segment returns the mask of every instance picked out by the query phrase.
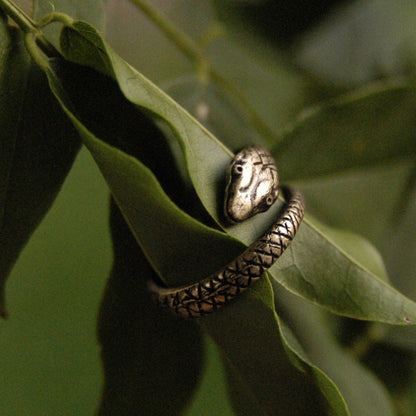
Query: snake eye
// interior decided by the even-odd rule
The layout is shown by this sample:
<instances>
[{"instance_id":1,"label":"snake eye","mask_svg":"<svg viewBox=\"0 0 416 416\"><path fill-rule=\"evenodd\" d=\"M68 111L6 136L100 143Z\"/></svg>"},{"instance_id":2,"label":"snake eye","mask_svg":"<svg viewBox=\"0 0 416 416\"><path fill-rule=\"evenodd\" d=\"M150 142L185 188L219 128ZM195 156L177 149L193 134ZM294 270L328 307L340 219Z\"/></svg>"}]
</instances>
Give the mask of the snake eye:
<instances>
[{"instance_id":1,"label":"snake eye","mask_svg":"<svg viewBox=\"0 0 416 416\"><path fill-rule=\"evenodd\" d=\"M268 206L269 206L273 205L274 201L275 200L271 197L273 196L267 196L266 200L265 201L267 205Z\"/></svg>"},{"instance_id":2,"label":"snake eye","mask_svg":"<svg viewBox=\"0 0 416 416\"><path fill-rule=\"evenodd\" d=\"M258 205L257 208L258 206L257 212L264 212L266 211L274 204L275 200L273 197L273 195L268 195L267 197L266 195Z\"/></svg>"},{"instance_id":3,"label":"snake eye","mask_svg":"<svg viewBox=\"0 0 416 416\"><path fill-rule=\"evenodd\" d=\"M234 175L241 175L243 172L243 166L240 164L236 164L234 165L232 170Z\"/></svg>"}]
</instances>

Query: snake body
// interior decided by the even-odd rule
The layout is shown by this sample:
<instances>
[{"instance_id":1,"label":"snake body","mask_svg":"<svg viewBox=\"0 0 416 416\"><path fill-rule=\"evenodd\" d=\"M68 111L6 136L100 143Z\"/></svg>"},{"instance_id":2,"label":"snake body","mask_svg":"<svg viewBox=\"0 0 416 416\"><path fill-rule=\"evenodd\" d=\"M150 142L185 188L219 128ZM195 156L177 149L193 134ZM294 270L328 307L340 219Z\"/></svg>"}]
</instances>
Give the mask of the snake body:
<instances>
[{"instance_id":1,"label":"snake body","mask_svg":"<svg viewBox=\"0 0 416 416\"><path fill-rule=\"evenodd\" d=\"M277 220L266 233L228 264L207 277L193 284L172 288L162 287L151 281L149 288L159 305L170 309L179 316L187 318L200 317L218 309L247 289L251 283L259 279L264 272L278 259L293 239L303 218L305 207L302 195L297 191L286 187L282 187L286 203ZM273 159L269 152L260 146L251 146L244 149L234 157L227 172L227 183L225 198L224 214L230 222L239 222L266 210L277 200L279 187L277 170Z\"/></svg>"}]
</instances>

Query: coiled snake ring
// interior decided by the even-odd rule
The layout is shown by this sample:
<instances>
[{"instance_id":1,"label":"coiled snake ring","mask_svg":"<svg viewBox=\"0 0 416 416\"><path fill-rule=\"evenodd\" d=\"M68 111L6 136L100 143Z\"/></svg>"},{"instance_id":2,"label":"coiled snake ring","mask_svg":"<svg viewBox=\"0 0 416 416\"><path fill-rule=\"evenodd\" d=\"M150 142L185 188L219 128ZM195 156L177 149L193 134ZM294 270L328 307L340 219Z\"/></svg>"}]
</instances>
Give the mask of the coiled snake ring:
<instances>
[{"instance_id":1,"label":"coiled snake ring","mask_svg":"<svg viewBox=\"0 0 416 416\"><path fill-rule=\"evenodd\" d=\"M149 288L159 305L169 308L179 316L189 318L202 316L214 311L224 305L249 287L251 283L259 279L264 272L278 259L293 239L303 218L305 207L302 195L297 191L286 187L282 187L286 203L277 220L265 234L231 262L204 279L192 284L173 288L162 287L153 282L149 283ZM258 145L245 148L236 155L231 162L227 174L227 184L225 194L224 214L229 221L233 223L243 221L252 216L265 211L274 203L278 196L279 188L278 172L274 160L268 151Z\"/></svg>"}]
</instances>

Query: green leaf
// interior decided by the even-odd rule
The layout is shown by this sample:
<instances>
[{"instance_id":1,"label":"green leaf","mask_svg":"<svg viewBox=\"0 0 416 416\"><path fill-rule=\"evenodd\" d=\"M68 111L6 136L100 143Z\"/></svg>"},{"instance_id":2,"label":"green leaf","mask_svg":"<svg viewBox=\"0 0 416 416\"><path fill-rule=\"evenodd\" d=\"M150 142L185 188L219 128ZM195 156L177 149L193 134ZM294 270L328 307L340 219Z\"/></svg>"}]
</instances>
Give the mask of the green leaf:
<instances>
[{"instance_id":1,"label":"green leaf","mask_svg":"<svg viewBox=\"0 0 416 416\"><path fill-rule=\"evenodd\" d=\"M99 332L105 376L105 382L99 414L130 414L139 411L153 415L180 414L189 401L201 372L202 350L200 330L194 324L178 320L158 308L150 298L146 282L154 276L150 267L131 235L117 209L113 207L111 222L114 252L114 265L100 311ZM80 120L111 143L115 143L130 153L139 155L156 171L161 170L166 187L170 186L170 179L174 179L174 185L179 184L169 161L167 144L159 130L130 103L126 101L113 81L92 70L58 60L50 64L54 71L49 74L53 89L63 101L77 113L71 116L100 167L115 196L122 200L124 214L148 229L143 231L155 245L155 250L161 255L168 250L151 231L163 217L164 201L155 201L159 211L151 212L152 205L148 212L137 211L137 202L131 203L130 199L148 200L141 190L148 188L153 191L160 186L147 168L125 153L94 138L83 125ZM167 238L166 244L181 244ZM138 172L130 169L137 163L139 167ZM170 232L174 230L167 222L165 226ZM153 215L154 221L142 220ZM160 154L166 155L162 160Z\"/></svg>"},{"instance_id":2,"label":"green leaf","mask_svg":"<svg viewBox=\"0 0 416 416\"><path fill-rule=\"evenodd\" d=\"M111 80L95 72L95 82L91 82L92 70L58 61L54 61L48 74L52 89L82 136L84 142L95 159L112 191L114 197L135 236L153 267L165 281L172 285L183 283L208 274L224 263L230 255L239 253L243 246L228 235L203 225L179 209L167 196L150 170L137 159L97 138L80 120L85 111L81 107L89 108L92 120L99 115L94 113L96 108L80 102L79 92L72 89L74 79L78 79L80 83L102 91L104 80L110 90ZM266 388L263 374L259 371L253 371L253 363L262 363L263 368L268 368L271 378L286 381L290 376L292 388L301 385L309 386L295 404L286 399L285 406L290 415L290 409L307 405L313 396L317 404L318 414L322 414L322 398L318 400L319 392L309 383L308 378L292 366L281 345L274 310L270 284L264 279L249 293L244 294L239 300L201 322L227 358L238 370L255 399L256 407L261 413L272 414L284 391L280 383L271 384ZM188 348L187 340L178 333L167 338L158 332L162 350L167 342L166 351L172 351L178 343L182 348ZM146 324L147 319L157 321L164 311L150 312L156 309L146 306L143 318ZM108 318L101 320L101 327L109 320L107 306L117 299L112 289L103 309ZM149 305L149 294L143 291L134 298L136 303ZM106 361L107 377L117 380L111 374L119 368L110 361ZM182 397L188 390L182 384L174 383ZM101 118L103 132L107 130L112 120ZM115 348L107 343L115 337L111 335L101 339L111 351ZM130 255L126 252L127 260L122 260L123 256L116 252L117 264L122 261L129 264ZM156 367L152 367L151 371L163 372L165 365L161 363ZM104 396L113 406L118 403L117 398ZM238 341L242 351L235 356L235 345ZM105 105L113 112L111 100L106 100ZM154 395L152 402L163 402L162 398ZM250 327L250 332L245 332L248 328L241 325L240 319ZM258 321L264 322L263 330L259 331ZM176 320L167 320L166 324L175 325ZM133 379L126 384L137 384L133 374ZM119 135L119 142L129 138ZM252 362L246 361L247 353L251 356ZM193 322L184 323L192 329ZM143 118L138 111L136 117ZM237 338L245 333L245 338ZM264 347L258 348L260 341ZM95 96L88 93L85 97ZM82 96L88 88L82 90ZM127 298L127 304L133 302ZM160 392L161 397L166 393Z\"/></svg>"},{"instance_id":3,"label":"green leaf","mask_svg":"<svg viewBox=\"0 0 416 416\"><path fill-rule=\"evenodd\" d=\"M234 240L197 222L172 205L151 173L135 159L94 137L69 109L75 102L66 98L72 94L61 85L61 74L50 73L51 85L72 119L104 174L120 207L153 266L168 284L174 285L196 280L194 276L204 276L225 262L223 256L230 257L241 250L241 245ZM181 142L190 175L200 197L209 213L221 223L220 210L222 176L229 159L229 154L225 148L185 112L144 78L121 60L102 42L97 41L97 34L86 23L75 23L82 36L71 28L63 29L63 49L69 57L116 77L122 91L127 98L158 120L166 120ZM339 248L318 226L305 223L301 228L300 236L295 241L289 254L282 257L278 277L288 275L299 260L292 262L297 249L303 262L305 251L312 251L307 269L307 278L315 283L301 279L297 271L294 281L288 280L288 286L295 287L299 283L298 293L305 293L312 298L316 293L308 293L309 287L314 285L329 298L328 304L336 310L348 314L352 311L370 320L374 312L375 319L390 320L403 323L402 307L403 303L412 312L413 304L390 288L380 277L375 276L373 272L381 273L379 261L371 261L372 272L366 269L344 249ZM273 310L270 287L262 280L235 303L202 321L206 329L238 371L240 379L254 398L249 405L270 413L275 404L275 398L281 394L280 386L265 390L260 378L261 372L254 372L249 357L257 364L265 357L250 340L257 336L243 337L251 331L265 342L270 351L283 351L280 339L276 336L278 328ZM231 233L245 237L249 242L262 228L262 221L271 223L276 211L241 226L230 229ZM382 290L382 296L391 296L393 303L381 306L365 302L361 306L362 296L366 289L377 296ZM286 354L266 354L270 361L264 365L271 370L271 377L279 380L278 364L287 359ZM248 328L246 321L255 320L256 316L269 317L261 323L268 329L269 339L260 330L260 325ZM342 408L342 402L333 386L330 401L333 408ZM85 37L83 52L92 51L84 56L77 54L71 55L71 45L80 45ZM345 288L354 301L337 298L330 292L335 287L340 294L345 295ZM327 392L331 383L321 372L325 382L320 384L322 390ZM235 355L237 340L244 346L242 355ZM352 251L353 245L350 236L344 238L346 248ZM359 286L365 288L359 293L352 290ZM235 319L220 319L230 313ZM324 261L317 264L316 259L324 256ZM301 375L294 373L290 376L295 380ZM312 396L305 394L302 399L306 401ZM241 311L251 314L246 319ZM196 252L195 260L188 255ZM354 284L350 287L344 285L350 281ZM387 313L383 315L380 309L387 309ZM325 304L325 300L318 297L319 301ZM320 280L326 284L319 287ZM315 243L318 252L313 252ZM333 282L335 276L340 283ZM211 319L215 324L209 327ZM264 410L258 403L264 403ZM388 316L393 311L394 317Z\"/></svg>"},{"instance_id":4,"label":"green leaf","mask_svg":"<svg viewBox=\"0 0 416 416\"><path fill-rule=\"evenodd\" d=\"M413 132L416 128L414 113L416 108L416 90L412 85L383 83L351 93L308 111L285 136L272 151L279 166L285 166L281 176L288 181L305 181L328 175L333 175L346 170L368 169L373 166L409 158L416 155L416 143Z\"/></svg>"},{"instance_id":5,"label":"green leaf","mask_svg":"<svg viewBox=\"0 0 416 416\"><path fill-rule=\"evenodd\" d=\"M323 394L330 404L329 414L339 415L350 415L348 404L342 394L343 393L329 376L330 372L325 373L321 368L325 368L324 367L320 362L319 364L310 359L303 349L295 335L285 323L282 319L278 319L281 339L282 338L285 348L295 365L309 372L319 387ZM317 365L322 365L321 367Z\"/></svg>"},{"instance_id":6,"label":"green leaf","mask_svg":"<svg viewBox=\"0 0 416 416\"><path fill-rule=\"evenodd\" d=\"M152 278L153 272L137 245L118 208L112 203L111 223L114 257L113 269L107 285L100 311L98 326L105 379L101 401L99 415L129 415L138 413L152 415L181 415L197 385L202 363L203 348L200 328L192 322L179 320L161 310L148 296L147 280Z\"/></svg>"},{"instance_id":7,"label":"green leaf","mask_svg":"<svg viewBox=\"0 0 416 416\"><path fill-rule=\"evenodd\" d=\"M198 115L196 110L201 107L209 111L199 115L208 129L233 149L238 149L252 142L267 143L268 136L272 136L301 108L305 105L305 101L310 102L311 84L302 73L290 66L289 59L271 44L256 36L253 30L247 31L247 25L234 27L231 15L219 23L218 2L193 2L191 8L188 3L178 2L157 5L157 9L182 31L190 35L195 42L201 41L198 46L209 61L210 67L217 75L203 80L195 73L193 63L186 59L175 45L175 39L168 39L160 33L160 28L150 22L147 18L133 2L123 4L123 9L111 1L108 11L111 16L106 27L105 39L127 61L156 83L162 82L162 87L173 98L192 113ZM322 98L322 88L317 87ZM125 35L129 37L129 42L125 42ZM155 54L155 49L164 53Z\"/></svg>"},{"instance_id":8,"label":"green leaf","mask_svg":"<svg viewBox=\"0 0 416 416\"><path fill-rule=\"evenodd\" d=\"M414 237L416 231L414 182L416 149L413 134L414 127L415 91L414 86L392 85L391 92L381 86L364 89L361 93L352 93L343 99L317 109L300 121L287 138L288 150L282 149L281 164L285 160L291 160L297 152L301 161L299 174L296 178L308 202L308 211L336 226L352 230L366 236L380 251L385 261L393 285L413 300L416 295L416 247ZM414 331L390 327L385 342L414 347ZM309 162L310 158L302 146L293 146L289 143L297 138L305 145L306 151L311 151L307 140L327 142L328 148L320 148L321 167ZM366 141L359 156L354 152L355 157L341 149L353 148L357 138ZM340 166L335 166L333 160L340 160ZM322 131L322 137L318 137L315 131ZM348 157L354 169L348 168ZM329 129L323 127L329 119ZM292 173L297 175L294 164ZM361 114L357 109L365 109ZM339 155L332 159L332 154Z\"/></svg>"},{"instance_id":9,"label":"green leaf","mask_svg":"<svg viewBox=\"0 0 416 416\"><path fill-rule=\"evenodd\" d=\"M238 414L291 415L297 414L320 415L325 414L350 415L337 388L328 376L313 364L302 354L293 360L293 348L280 330L280 322L273 309L273 299L270 293L270 282L262 278L250 291L228 307L201 320L201 324L222 351L227 365L231 397ZM312 379L315 383L316 387L311 384Z\"/></svg>"},{"instance_id":10,"label":"green leaf","mask_svg":"<svg viewBox=\"0 0 416 416\"><path fill-rule=\"evenodd\" d=\"M0 172L0 315L6 316L4 287L8 275L25 244L52 204L71 166L80 146L80 139L50 92L45 76L37 67L33 66L22 46L21 39L15 30L7 28L0 22L0 42L4 47L5 52L0 55L0 147L1 151Z\"/></svg>"},{"instance_id":11,"label":"green leaf","mask_svg":"<svg viewBox=\"0 0 416 416\"><path fill-rule=\"evenodd\" d=\"M223 264L231 254L237 255L244 246L225 234L205 226L177 208L163 192L161 187L148 168L149 164L154 169L161 165L165 169L160 174L175 176L175 169L170 167L168 148L161 148L155 140L155 134L159 141L163 136L153 130L139 128L140 123L151 123L127 101L123 98L111 80L89 69L57 61L53 62L52 85L53 91L64 104L67 111L73 107L70 117L80 132L84 142L92 154L108 183L117 202L155 270L170 284L183 284L195 279L195 275L204 275L214 271ZM162 194L148 196L148 204L142 207L143 213L137 210L138 199L148 187ZM205 257L207 250L215 254L217 264L207 264ZM225 240L233 242L234 248L230 248L231 252L225 253L220 243ZM98 133L106 140L91 139L91 134L86 126ZM137 154L146 164L142 169L138 169L138 161L129 154ZM119 152L134 140L136 148L127 148L129 155ZM188 229L186 239L177 236L184 227ZM177 193L178 178L171 185L176 187L173 191ZM151 137L151 140L137 140L137 137ZM177 265L180 273L174 272L173 264ZM166 214L166 210L172 211L169 218ZM155 232L160 233L159 238L155 237ZM102 98L102 102L97 102L98 97ZM123 116L118 118L118 110ZM103 96L103 90L109 94ZM149 156L153 151L153 159Z\"/></svg>"},{"instance_id":12,"label":"green leaf","mask_svg":"<svg viewBox=\"0 0 416 416\"><path fill-rule=\"evenodd\" d=\"M236 226L230 227L224 224L220 214L222 207L221 188L224 172L229 160L229 151L186 112L144 77L119 58L100 38L98 33L89 25L83 22L75 22L72 26L63 28L61 43L63 51L67 58L82 64L92 66L97 69L102 61L101 71L113 74L126 98L147 112L157 120L162 119L169 125L179 141L184 153L189 174L197 193L205 208L215 220L225 228L229 234L248 244L255 240L275 220L279 207L274 207L268 212ZM374 262L372 258L369 265L363 264L346 252L344 248L337 245L307 217L301 227L298 235L290 249L271 270L273 277L291 291L314 301L336 313L358 318L404 325L416 322L416 305L387 284L383 275L377 275L369 271ZM398 94L395 88L385 89L381 103L385 103ZM282 165L282 172L291 171L289 161ZM292 154L293 166L299 162L299 156ZM81 44L84 56L78 53ZM402 122L414 122L405 117ZM351 242L348 237L347 246L351 248ZM72 45L77 45L77 51L72 50ZM310 134L319 136L313 129ZM214 261L213 270L219 264ZM197 271L202 269L196 264ZM172 265L164 266L169 270ZM371 114L371 107L366 108ZM163 263L165 259L156 260ZM154 253L149 249L148 254Z\"/></svg>"},{"instance_id":13,"label":"green leaf","mask_svg":"<svg viewBox=\"0 0 416 416\"><path fill-rule=\"evenodd\" d=\"M388 77L402 77L414 71L415 66L416 38L413 28L416 21L416 11L413 3L403 0L392 2L388 0L373 1L353 2L333 8L332 12L323 18L316 27L308 31L298 39L298 45L292 45L292 49L298 62L309 71L313 72L316 76L330 82L348 86Z\"/></svg>"},{"instance_id":14,"label":"green leaf","mask_svg":"<svg viewBox=\"0 0 416 416\"><path fill-rule=\"evenodd\" d=\"M12 168L15 144L17 131L15 121L13 115L18 113L19 109L19 101L16 97L22 97L27 77L27 71L29 63L27 55L21 51L16 40L17 34L15 31L9 31L3 18L0 19L0 49L5 52L0 55L0 125L4 132L8 131L9 135L3 134L0 137L0 148L2 157L0 161L0 230L2 229L5 218L5 212L9 175ZM0 259L0 315L4 317L7 316L5 304L5 295L4 290L5 280L13 263L15 255L9 259L5 257L7 252L3 248L3 253ZM9 85L14 85L14 91L9 90ZM21 70L16 70L16 68L21 68Z\"/></svg>"},{"instance_id":15,"label":"green leaf","mask_svg":"<svg viewBox=\"0 0 416 416\"><path fill-rule=\"evenodd\" d=\"M315 302L335 313L356 318L403 325L414 324L414 303L389 285L383 272L384 268L378 254L370 244L357 238L355 244L351 244L351 233L347 232L344 237L342 231L328 232L328 228L309 218L309 227L302 227L288 251L272 269L279 268L279 282L294 293L301 293L306 298ZM359 247L365 248L357 258L352 257ZM364 259L367 267L362 264L358 259Z\"/></svg>"},{"instance_id":16,"label":"green leaf","mask_svg":"<svg viewBox=\"0 0 416 416\"><path fill-rule=\"evenodd\" d=\"M88 22L99 30L103 30L105 26L105 22L104 5L102 0L33 0L33 14L35 19L39 20L46 15L56 12L67 14L73 18L80 19ZM59 37L61 29L60 25L49 25L42 29L49 41L58 47L59 45Z\"/></svg>"},{"instance_id":17,"label":"green leaf","mask_svg":"<svg viewBox=\"0 0 416 416\"><path fill-rule=\"evenodd\" d=\"M380 250L394 286L411 298L415 300L416 255L414 242L415 226L414 215L415 197L414 188L416 144L414 137L415 124L416 92L413 84L391 83L376 84L351 93L308 111L295 124L275 150L274 154L279 163L288 166L282 172L282 176L296 181L304 192L309 212L336 226L352 230L365 236ZM396 343L413 344L411 333L407 330L390 329L390 339ZM365 256L359 262L370 270L373 256ZM361 249L357 249L352 257L358 260ZM375 292L368 301L379 302ZM372 270L378 277L383 278L384 272ZM345 241L336 243L346 250ZM350 247L360 246L358 241Z\"/></svg>"},{"instance_id":18,"label":"green leaf","mask_svg":"<svg viewBox=\"0 0 416 416\"><path fill-rule=\"evenodd\" d=\"M343 349L331 332L328 322L328 318L321 309L289 293L281 287L275 285L276 305L280 316L283 316L286 322L280 322L282 336L287 342L293 353L307 361L313 363L311 368L315 370L318 383L321 381L319 371L324 371L335 382L347 405L351 415L395 416L390 396L381 382L352 355L350 351ZM331 389L324 388L329 394ZM302 345L302 349L296 344ZM295 337L290 330L294 331Z\"/></svg>"}]
</instances>

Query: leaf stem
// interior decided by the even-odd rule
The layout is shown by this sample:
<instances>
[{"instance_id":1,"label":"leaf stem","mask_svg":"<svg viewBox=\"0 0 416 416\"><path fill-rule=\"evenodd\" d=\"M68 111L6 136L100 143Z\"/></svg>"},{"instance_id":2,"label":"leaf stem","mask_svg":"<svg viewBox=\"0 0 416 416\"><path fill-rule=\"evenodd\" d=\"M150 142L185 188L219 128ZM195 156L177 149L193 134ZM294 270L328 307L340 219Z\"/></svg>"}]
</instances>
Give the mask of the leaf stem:
<instances>
[{"instance_id":1,"label":"leaf stem","mask_svg":"<svg viewBox=\"0 0 416 416\"><path fill-rule=\"evenodd\" d=\"M59 22L66 26L70 26L74 23L74 19L67 15L63 13L59 12L52 12L44 16L37 22L36 27L41 28L51 23L55 22Z\"/></svg>"},{"instance_id":2,"label":"leaf stem","mask_svg":"<svg viewBox=\"0 0 416 416\"><path fill-rule=\"evenodd\" d=\"M37 44L37 40L36 33L32 32L27 32L24 36L24 42L25 46L31 57L39 66L41 68L42 68L45 72L49 64L48 59L41 53Z\"/></svg>"},{"instance_id":3,"label":"leaf stem","mask_svg":"<svg viewBox=\"0 0 416 416\"><path fill-rule=\"evenodd\" d=\"M254 128L264 137L275 142L277 138L275 134L257 113L242 93L228 82L223 76L212 68L209 60L201 50L200 46L190 38L187 34L180 30L165 16L156 10L145 0L131 0L166 36L170 40L178 47L186 57L195 63L197 74L203 83L207 83L209 78L213 79L216 82L226 91L236 99L244 108Z\"/></svg>"},{"instance_id":4,"label":"leaf stem","mask_svg":"<svg viewBox=\"0 0 416 416\"><path fill-rule=\"evenodd\" d=\"M37 46L44 52L46 56L51 57L60 55L59 53L53 45L46 39L35 21L31 18L21 9L12 1L6 0L0 0L0 7L19 27L25 34L32 33Z\"/></svg>"},{"instance_id":5,"label":"leaf stem","mask_svg":"<svg viewBox=\"0 0 416 416\"><path fill-rule=\"evenodd\" d=\"M34 31L37 30L35 22L21 9L17 5L12 2L8 0L0 0L0 7L4 10L6 14L12 18L24 32Z\"/></svg>"}]
</instances>

